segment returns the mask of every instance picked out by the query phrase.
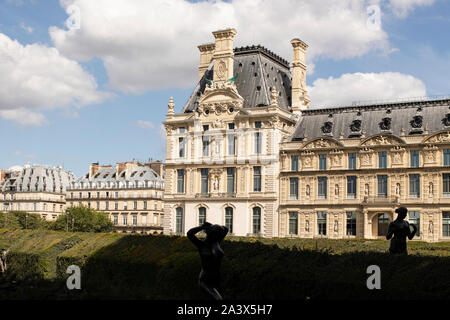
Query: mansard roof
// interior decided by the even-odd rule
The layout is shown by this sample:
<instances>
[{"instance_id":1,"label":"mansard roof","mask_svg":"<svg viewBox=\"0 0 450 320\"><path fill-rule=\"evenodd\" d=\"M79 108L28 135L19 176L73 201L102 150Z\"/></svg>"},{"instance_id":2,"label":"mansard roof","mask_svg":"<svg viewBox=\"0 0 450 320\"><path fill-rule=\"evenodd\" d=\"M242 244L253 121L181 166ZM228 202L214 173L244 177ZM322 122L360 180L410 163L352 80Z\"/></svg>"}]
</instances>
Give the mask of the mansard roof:
<instances>
[{"instance_id":1,"label":"mansard roof","mask_svg":"<svg viewBox=\"0 0 450 320\"><path fill-rule=\"evenodd\" d=\"M238 92L244 99L244 107L250 108L270 105L270 96L272 87L275 87L279 95L278 100L278 104L282 109L289 110L291 105L291 75L288 62L262 46L257 46L243 47L234 49L234 69L233 74L238 75L236 83ZM212 61L204 76L197 85L182 111L184 113L192 112L198 108L198 101L206 86L206 79L213 79L213 63Z\"/></svg>"},{"instance_id":2,"label":"mansard roof","mask_svg":"<svg viewBox=\"0 0 450 320\"><path fill-rule=\"evenodd\" d=\"M16 171L12 172L10 177L0 182L0 191L7 192L44 192L65 194L67 188L71 182L75 181L76 177L72 172L66 171L60 167L55 167L35 165L31 166L27 166L20 171Z\"/></svg>"},{"instance_id":3,"label":"mansard roof","mask_svg":"<svg viewBox=\"0 0 450 320\"><path fill-rule=\"evenodd\" d=\"M305 139L309 140L314 138L327 136L338 139L342 136L344 138L359 138L363 136L368 137L378 134L386 133L390 133L397 136L407 136L426 133L430 134L441 130L450 129L450 98L444 99L434 99L396 103L390 103L353 106L323 109L312 109L303 111L300 121L297 124L291 137L292 141L301 141Z\"/></svg>"}]
</instances>

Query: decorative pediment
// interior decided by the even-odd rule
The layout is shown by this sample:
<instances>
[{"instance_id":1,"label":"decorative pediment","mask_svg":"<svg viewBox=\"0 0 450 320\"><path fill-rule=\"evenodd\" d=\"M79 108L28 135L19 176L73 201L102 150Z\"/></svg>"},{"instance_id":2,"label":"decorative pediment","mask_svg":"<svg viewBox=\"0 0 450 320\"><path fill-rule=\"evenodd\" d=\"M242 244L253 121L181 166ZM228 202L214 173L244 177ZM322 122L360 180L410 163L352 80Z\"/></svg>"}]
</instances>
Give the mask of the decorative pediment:
<instances>
[{"instance_id":1,"label":"decorative pediment","mask_svg":"<svg viewBox=\"0 0 450 320\"><path fill-rule=\"evenodd\" d=\"M302 148L303 149L310 149L329 148L334 148L338 147L339 148L344 146L338 141L334 139L330 138L317 138L305 143Z\"/></svg>"},{"instance_id":2,"label":"decorative pediment","mask_svg":"<svg viewBox=\"0 0 450 320\"><path fill-rule=\"evenodd\" d=\"M226 102L234 100L238 101L243 103L244 99L240 96L234 83L217 82L213 82L213 84L206 87L203 94L198 101L200 105L206 103Z\"/></svg>"},{"instance_id":3,"label":"decorative pediment","mask_svg":"<svg viewBox=\"0 0 450 320\"><path fill-rule=\"evenodd\" d=\"M392 145L405 144L405 142L400 138L396 136L392 135L384 135L376 134L378 135L374 135L367 138L361 142L361 146L374 146L381 145L383 146L388 145Z\"/></svg>"},{"instance_id":4,"label":"decorative pediment","mask_svg":"<svg viewBox=\"0 0 450 320\"><path fill-rule=\"evenodd\" d=\"M449 143L450 141L450 131L444 130L446 131L441 131L434 134L424 139L422 143Z\"/></svg>"}]
</instances>

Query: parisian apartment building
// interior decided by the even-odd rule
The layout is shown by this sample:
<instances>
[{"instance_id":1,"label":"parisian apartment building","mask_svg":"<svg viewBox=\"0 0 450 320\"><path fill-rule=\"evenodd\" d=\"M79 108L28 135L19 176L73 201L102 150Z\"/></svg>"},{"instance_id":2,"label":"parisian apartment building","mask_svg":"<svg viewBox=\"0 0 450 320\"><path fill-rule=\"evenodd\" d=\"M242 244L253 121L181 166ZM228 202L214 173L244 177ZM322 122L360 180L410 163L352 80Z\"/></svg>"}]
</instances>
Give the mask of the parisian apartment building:
<instances>
[{"instance_id":1,"label":"parisian apartment building","mask_svg":"<svg viewBox=\"0 0 450 320\"><path fill-rule=\"evenodd\" d=\"M53 167L47 166L26 164L24 167L14 167L7 170L2 170L0 177L0 211L6 212L11 211L24 211L35 214L39 214L43 218L47 220L55 220L60 214L64 212L66 203L65 198L67 188L71 182L76 180L75 175L71 172L67 171L60 167Z\"/></svg>"},{"instance_id":2,"label":"parisian apartment building","mask_svg":"<svg viewBox=\"0 0 450 320\"><path fill-rule=\"evenodd\" d=\"M395 208L405 205L409 211L407 219L420 229L416 239L430 242L450 240L450 99L432 99L387 103L361 103L357 105L311 109L306 87L306 43L299 39L292 39L292 58L291 63L258 44L234 49L233 42L237 32L234 28L212 32L215 42L199 45L200 59L197 85L179 113L174 112L176 101L169 100L165 126L167 134L166 153L165 197L163 226L165 234L185 234L189 229L206 221L227 226L232 235L243 236L322 238L361 238L374 239L384 237L389 223L396 218Z\"/></svg>"},{"instance_id":3,"label":"parisian apartment building","mask_svg":"<svg viewBox=\"0 0 450 320\"><path fill-rule=\"evenodd\" d=\"M117 163L115 166L96 163L91 164L88 173L70 184L67 189L66 196L67 207L83 206L107 213L118 232L148 234L162 233L164 178L164 164L160 162L142 163L135 161Z\"/></svg>"}]
</instances>

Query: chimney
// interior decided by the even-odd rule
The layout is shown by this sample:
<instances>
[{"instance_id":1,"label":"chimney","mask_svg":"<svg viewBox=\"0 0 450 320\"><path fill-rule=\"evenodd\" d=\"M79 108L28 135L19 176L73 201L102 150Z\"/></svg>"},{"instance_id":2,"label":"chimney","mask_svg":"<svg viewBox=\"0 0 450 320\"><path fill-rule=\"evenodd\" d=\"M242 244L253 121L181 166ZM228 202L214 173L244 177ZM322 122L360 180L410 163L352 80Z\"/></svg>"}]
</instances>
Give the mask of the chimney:
<instances>
[{"instance_id":1,"label":"chimney","mask_svg":"<svg viewBox=\"0 0 450 320\"><path fill-rule=\"evenodd\" d=\"M214 64L214 75L213 80L217 82L225 82L229 79L233 77L233 69L234 65L233 60L234 56L233 43L234 36L238 33L235 29L227 29L213 32L215 39L215 48L213 56Z\"/></svg>"},{"instance_id":2,"label":"chimney","mask_svg":"<svg viewBox=\"0 0 450 320\"><path fill-rule=\"evenodd\" d=\"M293 112L299 114L303 110L309 109L308 108L310 100L307 95L306 84L306 50L309 46L300 39L296 38L291 41L294 51L294 55L292 63L292 106Z\"/></svg>"},{"instance_id":3,"label":"chimney","mask_svg":"<svg viewBox=\"0 0 450 320\"><path fill-rule=\"evenodd\" d=\"M200 56L199 75L198 80L200 81L202 77L203 77L209 66L211 62L214 53L215 47L215 43L210 43L212 44L205 44L198 46L198 48L200 52Z\"/></svg>"},{"instance_id":4,"label":"chimney","mask_svg":"<svg viewBox=\"0 0 450 320\"><path fill-rule=\"evenodd\" d=\"M90 166L89 171L89 179L91 179L99 169L100 167L98 162L94 163L93 162Z\"/></svg>"}]
</instances>

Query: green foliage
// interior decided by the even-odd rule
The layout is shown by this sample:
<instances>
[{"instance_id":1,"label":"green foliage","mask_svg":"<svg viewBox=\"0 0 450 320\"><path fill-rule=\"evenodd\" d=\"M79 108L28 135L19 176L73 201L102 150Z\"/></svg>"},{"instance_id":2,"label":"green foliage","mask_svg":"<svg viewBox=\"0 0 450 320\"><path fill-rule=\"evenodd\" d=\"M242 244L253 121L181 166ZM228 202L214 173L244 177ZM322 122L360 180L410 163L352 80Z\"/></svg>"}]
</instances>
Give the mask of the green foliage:
<instances>
[{"instance_id":1,"label":"green foliage","mask_svg":"<svg viewBox=\"0 0 450 320\"><path fill-rule=\"evenodd\" d=\"M109 232L113 231L114 227L112 223L107 214L99 212L87 207L82 206L80 207L72 207L68 209L66 213L63 214L58 217L55 223L55 229L63 231L86 232Z\"/></svg>"},{"instance_id":2,"label":"green foliage","mask_svg":"<svg viewBox=\"0 0 450 320\"><path fill-rule=\"evenodd\" d=\"M0 227L7 228L12 230L17 229L45 230L53 229L53 223L44 219L38 214L33 214L21 211L11 211L6 213L0 212Z\"/></svg>"},{"instance_id":3,"label":"green foliage","mask_svg":"<svg viewBox=\"0 0 450 320\"><path fill-rule=\"evenodd\" d=\"M448 276L450 261L450 243L435 243L409 242L410 256L394 256L387 253L388 241L378 240L283 239L227 238L222 244L225 254L222 264L222 293L226 300L241 299L293 299L297 300L338 299L448 299L450 295L450 280ZM142 236L107 233L71 233L51 231L9 230L0 230L0 248L9 249L11 253L8 258L10 268L4 277L0 276L0 288L5 281L11 285L10 278L22 283L6 293L0 292L0 298L10 297L17 298L21 297L79 299L207 299L197 284L201 265L197 250L186 237L172 236ZM66 270L72 263L82 268L82 291L68 291L64 284L68 276ZM366 286L367 275L366 270L369 265L379 265L382 273L382 290L368 290Z\"/></svg>"}]
</instances>

